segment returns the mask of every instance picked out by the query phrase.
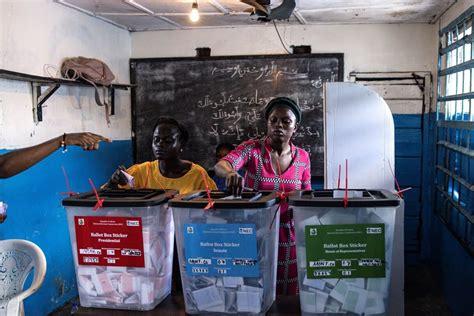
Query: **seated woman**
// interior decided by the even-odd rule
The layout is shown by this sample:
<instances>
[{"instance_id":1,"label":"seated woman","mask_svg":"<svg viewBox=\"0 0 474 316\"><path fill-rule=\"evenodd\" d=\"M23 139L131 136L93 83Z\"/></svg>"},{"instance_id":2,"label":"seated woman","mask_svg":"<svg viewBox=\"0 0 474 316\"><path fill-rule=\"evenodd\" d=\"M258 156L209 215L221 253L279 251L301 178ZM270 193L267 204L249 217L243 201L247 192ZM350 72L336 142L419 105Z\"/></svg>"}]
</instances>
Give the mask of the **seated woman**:
<instances>
[{"instance_id":1,"label":"seated woman","mask_svg":"<svg viewBox=\"0 0 474 316\"><path fill-rule=\"evenodd\" d=\"M210 190L217 190L215 182L208 175L204 168L192 162L179 158L188 139L188 134L184 127L172 118L163 117L158 119L153 131L152 149L155 156L156 160L134 165L127 169L122 166L116 170L106 185L107 187L116 188L120 185L127 185L127 177L120 171L122 170L134 177L134 188L171 189L175 189L181 194L185 194L195 190L206 190L206 182Z\"/></svg>"},{"instance_id":2,"label":"seated woman","mask_svg":"<svg viewBox=\"0 0 474 316\"><path fill-rule=\"evenodd\" d=\"M172 118L163 117L158 119L153 131L152 149L155 156L156 160L134 165L127 169L122 166L114 172L106 186L112 188L116 188L120 185L127 185L127 179L122 170L134 177L134 188L169 189L177 190L181 194L186 194L195 190L204 190L208 187L211 191L217 189L215 182L208 175L205 169L198 165L186 160L182 160L180 156L188 139L188 133L184 127ZM173 280L172 287L173 291L179 291L181 281L177 255L176 242L174 246L173 271Z\"/></svg>"},{"instance_id":3,"label":"seated woman","mask_svg":"<svg viewBox=\"0 0 474 316\"><path fill-rule=\"evenodd\" d=\"M222 159L215 166L216 175L225 178L228 189L236 195L240 195L244 186L259 190L290 191L311 189L310 162L308 153L292 144L291 139L296 131L301 120L301 111L297 104L289 98L279 97L270 101L265 108L265 118L267 122L267 136L261 139L247 141L241 144ZM277 277L277 294L297 294L298 288L296 251L294 225L292 214L288 209L288 204L282 203L280 213L279 243ZM244 167L246 168L245 180L237 171Z\"/></svg>"}]
</instances>

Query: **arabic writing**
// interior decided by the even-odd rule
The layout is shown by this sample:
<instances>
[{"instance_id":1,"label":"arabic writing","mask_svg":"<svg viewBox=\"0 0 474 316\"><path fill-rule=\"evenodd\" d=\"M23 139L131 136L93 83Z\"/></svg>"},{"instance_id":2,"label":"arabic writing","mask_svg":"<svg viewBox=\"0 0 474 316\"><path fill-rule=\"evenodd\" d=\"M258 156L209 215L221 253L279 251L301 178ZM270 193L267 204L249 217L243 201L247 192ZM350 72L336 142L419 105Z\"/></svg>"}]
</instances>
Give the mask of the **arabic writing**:
<instances>
[{"instance_id":1,"label":"arabic writing","mask_svg":"<svg viewBox=\"0 0 474 316\"><path fill-rule=\"evenodd\" d=\"M249 128L245 129L239 124L227 125L228 126L215 123L210 126L209 135L214 136L217 138L220 136L235 136L237 141L241 142L242 141L249 139L262 138L265 134L265 130L264 130L258 126L253 126Z\"/></svg>"},{"instance_id":2,"label":"arabic writing","mask_svg":"<svg viewBox=\"0 0 474 316\"><path fill-rule=\"evenodd\" d=\"M237 96L222 91L216 100L209 95L205 95L203 99L197 101L197 108L211 108L210 119L211 124L208 130L208 135L214 136L217 140L221 136L235 136L237 141L241 141L247 139L259 138L265 135L265 124L263 116L263 109L265 105L272 97L265 97L259 96L259 92L256 88L254 94L250 96L243 95ZM318 138L320 138L320 131L310 126L300 126L294 136L296 138L303 138L308 136ZM303 112L311 112L317 109L322 109L321 102L313 103L307 100L297 100Z\"/></svg>"},{"instance_id":3,"label":"arabic writing","mask_svg":"<svg viewBox=\"0 0 474 316\"><path fill-rule=\"evenodd\" d=\"M255 109L253 109L241 112L238 106L235 106L231 111L227 111L223 109L219 109L211 114L211 119L216 120L221 120L230 121L234 124L238 123L242 119L249 123L254 123L262 119L262 113Z\"/></svg>"},{"instance_id":4,"label":"arabic writing","mask_svg":"<svg viewBox=\"0 0 474 316\"><path fill-rule=\"evenodd\" d=\"M213 123L210 127L208 134L217 138L220 136L235 136L238 141L243 141L249 139L254 139L263 137L266 133L266 128L256 125L249 126L245 128L244 124L241 124L232 122L229 126L228 124ZM319 130L316 130L310 126L301 126L298 130L294 135L295 140L300 138L311 137L317 139L321 137L321 134ZM311 151L311 145L307 145L310 146L306 150Z\"/></svg>"},{"instance_id":5,"label":"arabic writing","mask_svg":"<svg viewBox=\"0 0 474 316\"><path fill-rule=\"evenodd\" d=\"M271 77L277 77L281 75L289 75L308 76L308 72L309 64L306 68L304 72L299 72L298 69L285 66L282 66L275 64L275 61L271 61L270 63L259 67L255 66L242 66L239 64L222 68L214 67L211 72L211 76L227 75L231 78L242 78L246 76L255 76L254 80L258 80L262 78Z\"/></svg>"},{"instance_id":6,"label":"arabic writing","mask_svg":"<svg viewBox=\"0 0 474 316\"><path fill-rule=\"evenodd\" d=\"M240 96L236 97L232 94L228 94L225 91L220 93L220 97L216 100L209 95L204 96L203 100L198 100L197 105L198 108L207 108L205 107L213 108L224 107L228 105L233 105L235 104L251 106L263 106L272 98L265 98L259 97L258 89L255 89L255 94L251 96Z\"/></svg>"}]
</instances>

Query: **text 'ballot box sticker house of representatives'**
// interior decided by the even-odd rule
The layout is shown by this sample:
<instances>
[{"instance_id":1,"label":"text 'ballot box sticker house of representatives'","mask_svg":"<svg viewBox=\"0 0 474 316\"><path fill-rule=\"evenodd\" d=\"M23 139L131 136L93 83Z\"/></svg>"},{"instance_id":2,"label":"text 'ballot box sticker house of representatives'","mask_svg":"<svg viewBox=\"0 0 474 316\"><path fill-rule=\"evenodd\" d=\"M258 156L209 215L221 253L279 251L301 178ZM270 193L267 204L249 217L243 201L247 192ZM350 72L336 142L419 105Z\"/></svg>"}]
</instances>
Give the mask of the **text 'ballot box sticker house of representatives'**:
<instances>
[{"instance_id":1,"label":"text 'ballot box sticker house of representatives'","mask_svg":"<svg viewBox=\"0 0 474 316\"><path fill-rule=\"evenodd\" d=\"M257 252L256 229L255 224L184 224L184 234L186 269L188 275L225 276L258 277L259 273Z\"/></svg>"},{"instance_id":2,"label":"text 'ballot box sticker house of representatives'","mask_svg":"<svg viewBox=\"0 0 474 316\"><path fill-rule=\"evenodd\" d=\"M385 277L385 228L384 224L345 224L341 225L309 225L305 227L307 275L308 279L331 278L358 278L365 277L372 278Z\"/></svg>"},{"instance_id":3,"label":"text 'ballot box sticker house of representatives'","mask_svg":"<svg viewBox=\"0 0 474 316\"><path fill-rule=\"evenodd\" d=\"M129 267L144 267L144 251L142 229L142 221L141 217L118 217L86 216L74 216L78 261L78 265L118 266Z\"/></svg>"}]
</instances>

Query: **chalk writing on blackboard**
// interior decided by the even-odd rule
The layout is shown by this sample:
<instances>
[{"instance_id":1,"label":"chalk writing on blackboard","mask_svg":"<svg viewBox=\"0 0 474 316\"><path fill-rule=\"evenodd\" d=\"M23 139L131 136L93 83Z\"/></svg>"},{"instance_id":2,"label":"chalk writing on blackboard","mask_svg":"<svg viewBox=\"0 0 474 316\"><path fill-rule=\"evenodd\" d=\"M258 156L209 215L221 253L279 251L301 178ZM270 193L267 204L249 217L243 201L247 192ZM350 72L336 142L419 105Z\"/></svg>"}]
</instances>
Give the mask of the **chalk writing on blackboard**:
<instances>
[{"instance_id":1,"label":"chalk writing on blackboard","mask_svg":"<svg viewBox=\"0 0 474 316\"><path fill-rule=\"evenodd\" d=\"M131 81L138 86L132 93L133 116L132 121L134 152L135 161L140 162L155 159L151 149L152 129L158 116L167 116L175 118L187 128L190 136L183 158L191 160L208 168L215 164L214 151L217 144L225 142L237 145L246 140L264 137L266 133L266 122L264 116L264 108L268 101L277 96L285 96L295 99L302 110L303 118L293 140L296 145L309 152L311 156L312 175L322 176L324 158L323 103L323 86L325 82L340 81L343 76L343 54L312 54L308 55L282 55L215 57L204 59L182 58L146 59L131 59Z\"/></svg>"},{"instance_id":2,"label":"chalk writing on blackboard","mask_svg":"<svg viewBox=\"0 0 474 316\"><path fill-rule=\"evenodd\" d=\"M204 96L203 100L198 100L197 107L202 108L208 107L211 108L224 107L224 106L236 104L252 106L260 106L264 105L268 102L268 98L259 97L258 93L258 89L256 89L255 94L248 96L241 95L239 96L235 96L224 91L219 93L216 99L209 95Z\"/></svg>"},{"instance_id":3,"label":"chalk writing on blackboard","mask_svg":"<svg viewBox=\"0 0 474 316\"><path fill-rule=\"evenodd\" d=\"M242 78L248 75L253 76L255 81L260 79L273 76L276 77L283 75L289 75L308 76L309 70L309 62L306 72L301 72L297 69L285 66L280 66L274 63L276 62L271 60L270 64L266 64L259 67L253 66L243 66L240 64L235 64L231 66L227 66L222 68L214 67L211 72L212 75L228 75L229 78Z\"/></svg>"}]
</instances>

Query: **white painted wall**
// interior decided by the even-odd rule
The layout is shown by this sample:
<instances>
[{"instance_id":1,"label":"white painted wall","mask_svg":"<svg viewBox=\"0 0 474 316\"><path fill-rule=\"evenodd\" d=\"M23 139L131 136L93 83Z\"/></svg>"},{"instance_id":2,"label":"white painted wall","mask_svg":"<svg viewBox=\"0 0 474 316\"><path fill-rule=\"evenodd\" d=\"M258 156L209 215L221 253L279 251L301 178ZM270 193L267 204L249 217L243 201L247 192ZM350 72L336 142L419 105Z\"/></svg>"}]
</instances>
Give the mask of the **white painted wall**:
<instances>
[{"instance_id":1,"label":"white painted wall","mask_svg":"<svg viewBox=\"0 0 474 316\"><path fill-rule=\"evenodd\" d=\"M277 24L283 40L289 45L312 45L312 53L344 53L344 60L345 80L348 80L348 74L352 71L434 71L436 67L437 44L436 39L432 34L436 32L437 26L424 24L410 24L324 25L290 26ZM211 47L211 56L236 55L284 54L287 53L282 46L273 25L264 25L260 26L197 30L178 30L168 31L131 33L132 45L132 58L195 56L195 47Z\"/></svg>"},{"instance_id":2,"label":"white painted wall","mask_svg":"<svg viewBox=\"0 0 474 316\"><path fill-rule=\"evenodd\" d=\"M129 32L56 3L51 0L0 0L0 68L20 72L44 76L49 76L44 70L44 65L50 64L59 67L63 58L78 56L94 57L102 60L108 64L117 78L115 82L129 83L129 59L131 52L131 42ZM116 115L111 117L111 127L107 126L103 108L96 105L94 99L94 92L93 88L61 87L46 103L47 107L43 108L43 121L36 126L33 121L31 89L29 83L0 79L0 149L22 147L38 143L66 132L90 131L104 135L114 139L131 139L130 112L130 92L119 90L116 96Z\"/></svg>"}]
</instances>

